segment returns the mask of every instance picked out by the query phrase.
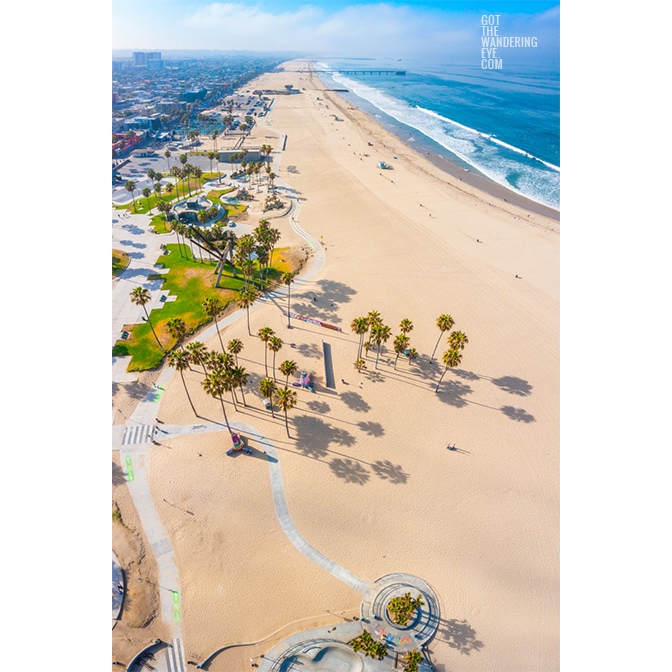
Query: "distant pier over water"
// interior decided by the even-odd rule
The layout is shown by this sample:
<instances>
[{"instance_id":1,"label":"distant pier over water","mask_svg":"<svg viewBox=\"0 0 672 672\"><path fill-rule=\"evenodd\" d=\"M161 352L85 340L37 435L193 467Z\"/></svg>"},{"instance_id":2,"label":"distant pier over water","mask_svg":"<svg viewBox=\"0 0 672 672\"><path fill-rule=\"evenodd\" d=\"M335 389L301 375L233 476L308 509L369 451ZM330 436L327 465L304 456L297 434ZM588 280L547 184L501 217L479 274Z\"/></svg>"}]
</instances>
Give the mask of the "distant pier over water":
<instances>
[{"instance_id":1,"label":"distant pier over water","mask_svg":"<svg viewBox=\"0 0 672 672\"><path fill-rule=\"evenodd\" d=\"M378 75L389 74L402 75L406 75L406 71L402 70L401 71L389 70L325 70L323 71L316 71L319 72L330 73L349 74L358 75L356 74L364 75L371 74Z\"/></svg>"}]
</instances>

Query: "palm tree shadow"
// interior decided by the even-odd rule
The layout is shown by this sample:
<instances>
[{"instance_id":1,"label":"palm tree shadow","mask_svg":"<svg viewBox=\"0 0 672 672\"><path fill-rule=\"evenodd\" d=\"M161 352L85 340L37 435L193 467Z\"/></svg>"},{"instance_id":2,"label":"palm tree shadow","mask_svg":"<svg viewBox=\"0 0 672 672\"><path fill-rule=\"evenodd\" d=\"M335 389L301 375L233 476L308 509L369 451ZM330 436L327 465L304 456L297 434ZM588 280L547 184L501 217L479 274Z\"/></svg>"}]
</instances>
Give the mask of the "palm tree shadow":
<instances>
[{"instance_id":1,"label":"palm tree shadow","mask_svg":"<svg viewBox=\"0 0 672 672\"><path fill-rule=\"evenodd\" d=\"M347 483L352 483L360 485L366 484L370 478L370 473L356 460L336 458L329 463L329 467L336 476L342 479Z\"/></svg>"},{"instance_id":2,"label":"palm tree shadow","mask_svg":"<svg viewBox=\"0 0 672 672\"><path fill-rule=\"evenodd\" d=\"M345 392L340 395L340 399L352 410L360 412L367 412L372 409L369 404L365 401L359 393L355 392Z\"/></svg>"},{"instance_id":3,"label":"palm tree shadow","mask_svg":"<svg viewBox=\"0 0 672 672\"><path fill-rule=\"evenodd\" d=\"M528 396L531 394L532 386L526 381L516 377L507 376L496 379L492 379L492 383L499 387L510 394L513 394L519 396Z\"/></svg>"},{"instance_id":4,"label":"palm tree shadow","mask_svg":"<svg viewBox=\"0 0 672 672\"><path fill-rule=\"evenodd\" d=\"M472 626L470 626L466 620L450 619L440 619L440 625L436 637L458 651L460 653L468 656L474 651L478 652L484 647L484 643L476 638L476 633Z\"/></svg>"},{"instance_id":5,"label":"palm tree shadow","mask_svg":"<svg viewBox=\"0 0 672 672\"><path fill-rule=\"evenodd\" d=\"M304 455L319 458L325 458L329 452L329 446L333 443L343 446L351 446L355 444L355 437L345 430L333 427L319 418L305 415L294 416L292 423L294 428L293 437L296 441L296 447Z\"/></svg>"},{"instance_id":6,"label":"palm tree shadow","mask_svg":"<svg viewBox=\"0 0 672 672\"><path fill-rule=\"evenodd\" d=\"M446 381L445 378L439 389L438 396L441 401L457 408L461 408L467 405L468 401L463 397L473 392L471 387L459 381L451 380Z\"/></svg>"},{"instance_id":7,"label":"palm tree shadow","mask_svg":"<svg viewBox=\"0 0 672 672\"><path fill-rule=\"evenodd\" d=\"M358 427L365 433L375 437L380 437L385 434L385 430L380 423L372 422L358 422Z\"/></svg>"},{"instance_id":8,"label":"palm tree shadow","mask_svg":"<svg viewBox=\"0 0 672 672\"><path fill-rule=\"evenodd\" d=\"M395 465L388 460L378 461L373 463L372 468L374 472L380 478L394 484L404 484L408 481L409 474L405 473L401 465Z\"/></svg>"},{"instance_id":9,"label":"palm tree shadow","mask_svg":"<svg viewBox=\"0 0 672 672\"><path fill-rule=\"evenodd\" d=\"M311 411L322 414L326 414L330 412L330 406L326 402L320 401L309 401L306 405Z\"/></svg>"},{"instance_id":10,"label":"palm tree shadow","mask_svg":"<svg viewBox=\"0 0 672 672\"><path fill-rule=\"evenodd\" d=\"M112 461L112 482L113 486L116 486L124 484L127 482L126 476L124 472L120 466L116 463Z\"/></svg>"},{"instance_id":11,"label":"palm tree shadow","mask_svg":"<svg viewBox=\"0 0 672 672\"><path fill-rule=\"evenodd\" d=\"M503 406L500 410L508 417L514 421L528 423L535 422L536 418L523 409L519 408L515 408L511 406Z\"/></svg>"}]
</instances>

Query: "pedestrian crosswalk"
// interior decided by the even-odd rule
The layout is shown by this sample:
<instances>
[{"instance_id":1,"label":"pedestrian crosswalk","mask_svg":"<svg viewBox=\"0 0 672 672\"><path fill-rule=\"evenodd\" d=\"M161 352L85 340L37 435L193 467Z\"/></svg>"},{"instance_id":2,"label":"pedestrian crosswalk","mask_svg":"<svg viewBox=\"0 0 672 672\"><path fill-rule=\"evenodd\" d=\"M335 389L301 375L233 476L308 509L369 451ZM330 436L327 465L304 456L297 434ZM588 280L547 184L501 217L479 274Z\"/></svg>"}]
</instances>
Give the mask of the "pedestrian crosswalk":
<instances>
[{"instance_id":1,"label":"pedestrian crosswalk","mask_svg":"<svg viewBox=\"0 0 672 672\"><path fill-rule=\"evenodd\" d=\"M165 648L166 660L168 672L185 672L186 668L186 663L182 638L172 639L172 644Z\"/></svg>"},{"instance_id":2,"label":"pedestrian crosswalk","mask_svg":"<svg viewBox=\"0 0 672 672\"><path fill-rule=\"evenodd\" d=\"M152 442L155 425L134 425L132 426L127 426L125 429L122 441L122 445L126 445L146 443Z\"/></svg>"}]
</instances>

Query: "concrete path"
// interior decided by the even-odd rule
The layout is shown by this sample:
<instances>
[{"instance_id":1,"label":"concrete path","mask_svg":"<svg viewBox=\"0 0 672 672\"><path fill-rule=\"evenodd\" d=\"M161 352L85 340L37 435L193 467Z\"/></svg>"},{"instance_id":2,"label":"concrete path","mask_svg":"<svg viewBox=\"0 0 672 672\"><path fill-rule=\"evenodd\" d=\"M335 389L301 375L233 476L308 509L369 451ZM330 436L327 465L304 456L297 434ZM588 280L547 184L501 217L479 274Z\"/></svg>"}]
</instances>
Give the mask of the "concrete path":
<instances>
[{"instance_id":1,"label":"concrete path","mask_svg":"<svg viewBox=\"0 0 672 672\"><path fill-rule=\"evenodd\" d=\"M156 424L156 416L162 388L172 376L173 369L166 367L152 389L138 405L125 426L114 426L113 438L114 443L122 443L119 447L122 466L126 474L129 490L137 510L144 530L157 562L160 603L162 620L169 626L174 644L165 659L172 661L167 668L170 672L185 672L186 666L182 641L182 603L179 580L179 575L172 546L162 525L152 499L148 481L148 470L149 456ZM123 433L116 428L123 427Z\"/></svg>"},{"instance_id":2,"label":"concrete path","mask_svg":"<svg viewBox=\"0 0 672 672\"><path fill-rule=\"evenodd\" d=\"M355 590L363 594L370 588L370 582L361 579L331 560L311 546L302 536L292 521L288 510L277 452L270 440L253 427L239 422L232 422L230 426L245 433L259 442L259 443L267 453L275 508L281 527L294 546L309 559L319 565L328 572Z\"/></svg>"}]
</instances>

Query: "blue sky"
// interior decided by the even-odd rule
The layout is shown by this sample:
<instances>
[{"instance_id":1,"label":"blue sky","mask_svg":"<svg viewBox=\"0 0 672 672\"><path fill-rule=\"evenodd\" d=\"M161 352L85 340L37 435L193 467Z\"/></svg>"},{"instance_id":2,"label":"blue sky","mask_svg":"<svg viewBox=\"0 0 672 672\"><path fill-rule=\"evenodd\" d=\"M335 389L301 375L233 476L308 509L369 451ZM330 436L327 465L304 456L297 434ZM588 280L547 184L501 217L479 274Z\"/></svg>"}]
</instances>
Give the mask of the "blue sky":
<instances>
[{"instance_id":1,"label":"blue sky","mask_svg":"<svg viewBox=\"0 0 672 672\"><path fill-rule=\"evenodd\" d=\"M465 54L472 58L480 46L480 16L484 14L500 14L500 35L538 37L540 59L559 52L559 3L532 0L512 2L447 0L410 0L403 2L374 2L362 0L318 0L311 2L296 0L279 0L252 2L214 2L202 0L113 0L113 49L201 49L299 52L317 56L324 55L387 57L407 57L430 56L458 59Z\"/></svg>"}]
</instances>

